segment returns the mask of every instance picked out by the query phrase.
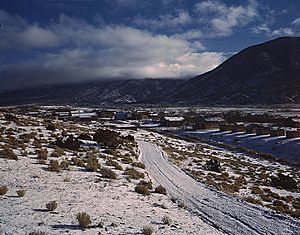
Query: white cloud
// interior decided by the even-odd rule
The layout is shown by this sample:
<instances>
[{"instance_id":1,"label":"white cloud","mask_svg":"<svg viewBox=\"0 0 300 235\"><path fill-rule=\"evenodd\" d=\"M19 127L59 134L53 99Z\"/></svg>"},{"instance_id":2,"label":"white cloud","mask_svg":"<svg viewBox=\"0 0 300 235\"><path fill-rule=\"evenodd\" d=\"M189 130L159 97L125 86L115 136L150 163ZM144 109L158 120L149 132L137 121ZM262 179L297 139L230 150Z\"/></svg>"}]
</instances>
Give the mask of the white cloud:
<instances>
[{"instance_id":1,"label":"white cloud","mask_svg":"<svg viewBox=\"0 0 300 235\"><path fill-rule=\"evenodd\" d=\"M146 26L149 28L156 29L168 27L176 27L186 25L192 22L192 18L188 12L184 10L179 10L175 15L167 14L158 16L158 18L152 19L145 19L139 16L134 21L135 24L142 26Z\"/></svg>"},{"instance_id":2,"label":"white cloud","mask_svg":"<svg viewBox=\"0 0 300 235\"><path fill-rule=\"evenodd\" d=\"M37 48L58 46L60 43L60 39L58 35L54 32L48 29L43 28L37 23L28 24L26 21L19 16L14 16L10 15L4 11L0 9L0 18L2 27L0 33L0 48L30 48L35 47Z\"/></svg>"},{"instance_id":3,"label":"white cloud","mask_svg":"<svg viewBox=\"0 0 300 235\"><path fill-rule=\"evenodd\" d=\"M288 28L281 28L274 30L271 34L274 36L293 36L297 34L292 30L294 29Z\"/></svg>"},{"instance_id":4,"label":"white cloud","mask_svg":"<svg viewBox=\"0 0 300 235\"><path fill-rule=\"evenodd\" d=\"M271 34L271 31L268 25L266 24L260 24L262 25L258 25L252 28L252 30L254 33L261 34Z\"/></svg>"},{"instance_id":5,"label":"white cloud","mask_svg":"<svg viewBox=\"0 0 300 235\"><path fill-rule=\"evenodd\" d=\"M191 42L183 38L152 33L147 31L125 26L105 26L97 27L82 20L69 17L65 15L61 15L58 21L43 27L36 23L28 23L22 20L18 24L17 17L12 17L12 24L7 28L8 36L5 32L0 39L1 48L43 48L59 46L58 51L54 52L41 52L38 57L23 62L18 64L6 65L2 65L0 72L0 77L8 79L15 78L25 82L38 83L52 83L83 80L88 79L95 79L119 77L135 78L152 77L167 77L174 78L192 76L208 71L223 62L225 58L222 53L210 52L198 52L205 49L201 42L196 40ZM193 38L192 33L191 31L189 38ZM21 36L22 40L16 39ZM1 40L5 39L6 44ZM10 40L7 39L9 34ZM22 85L21 81L18 85Z\"/></svg>"},{"instance_id":6,"label":"white cloud","mask_svg":"<svg viewBox=\"0 0 300 235\"><path fill-rule=\"evenodd\" d=\"M200 30L190 29L192 30L188 30L180 34L174 34L173 37L187 40L191 40L203 38L204 36L203 32Z\"/></svg>"},{"instance_id":7,"label":"white cloud","mask_svg":"<svg viewBox=\"0 0 300 235\"><path fill-rule=\"evenodd\" d=\"M242 27L248 24L258 17L257 4L256 0L249 0L246 6L241 5L235 6L226 6L223 2L210 0L195 4L195 12L199 13L200 21L203 23L207 22L210 27L209 37L225 36L229 36L233 33L233 29L237 27Z\"/></svg>"},{"instance_id":8,"label":"white cloud","mask_svg":"<svg viewBox=\"0 0 300 235\"><path fill-rule=\"evenodd\" d=\"M292 22L292 25L300 25L300 17L296 19Z\"/></svg>"},{"instance_id":9,"label":"white cloud","mask_svg":"<svg viewBox=\"0 0 300 235\"><path fill-rule=\"evenodd\" d=\"M252 28L252 30L254 33L261 34L265 34L265 35L278 37L283 36L292 36L296 35L296 33L292 28L284 27L276 29L271 30L267 24L262 24L257 26L256 26Z\"/></svg>"}]
</instances>

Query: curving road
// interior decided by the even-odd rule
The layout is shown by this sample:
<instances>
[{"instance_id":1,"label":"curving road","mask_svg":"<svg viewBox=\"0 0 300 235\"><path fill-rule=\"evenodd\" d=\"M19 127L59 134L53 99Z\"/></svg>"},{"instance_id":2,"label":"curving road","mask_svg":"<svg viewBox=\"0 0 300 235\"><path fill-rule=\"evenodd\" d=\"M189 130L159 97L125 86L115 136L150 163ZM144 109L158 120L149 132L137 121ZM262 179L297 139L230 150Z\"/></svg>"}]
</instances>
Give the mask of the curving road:
<instances>
[{"instance_id":1,"label":"curving road","mask_svg":"<svg viewBox=\"0 0 300 235\"><path fill-rule=\"evenodd\" d=\"M300 234L300 220L295 219L290 217L274 213L271 211L249 204L212 189L197 181L183 172L183 171L168 161L163 151L156 145L149 142L140 141L138 142L141 153L141 160L145 165L150 177L158 183L167 188L169 194L181 200L185 201L186 205L193 211L199 214L205 221L226 233L231 234L268 234L273 235Z\"/></svg>"}]
</instances>

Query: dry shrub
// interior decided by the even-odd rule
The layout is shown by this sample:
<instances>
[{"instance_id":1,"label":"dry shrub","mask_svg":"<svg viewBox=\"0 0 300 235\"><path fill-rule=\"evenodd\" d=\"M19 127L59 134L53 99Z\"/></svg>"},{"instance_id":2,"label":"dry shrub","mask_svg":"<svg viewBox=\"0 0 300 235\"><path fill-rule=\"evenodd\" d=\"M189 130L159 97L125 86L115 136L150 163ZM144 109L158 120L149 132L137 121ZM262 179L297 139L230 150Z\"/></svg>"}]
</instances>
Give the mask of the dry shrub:
<instances>
[{"instance_id":1,"label":"dry shrub","mask_svg":"<svg viewBox=\"0 0 300 235\"><path fill-rule=\"evenodd\" d=\"M53 211L57 208L57 204L56 201L50 201L50 202L46 204L46 207L48 211Z\"/></svg>"},{"instance_id":2,"label":"dry shrub","mask_svg":"<svg viewBox=\"0 0 300 235\"><path fill-rule=\"evenodd\" d=\"M46 233L45 232L37 231L33 231L35 232L31 232L27 235L46 235Z\"/></svg>"},{"instance_id":3,"label":"dry shrub","mask_svg":"<svg viewBox=\"0 0 300 235\"><path fill-rule=\"evenodd\" d=\"M41 141L35 138L32 144L34 147L38 148L42 148L42 146Z\"/></svg>"},{"instance_id":4,"label":"dry shrub","mask_svg":"<svg viewBox=\"0 0 300 235\"><path fill-rule=\"evenodd\" d=\"M294 210L296 211L292 211L291 210L290 215L297 218L300 218L300 210Z\"/></svg>"},{"instance_id":5,"label":"dry shrub","mask_svg":"<svg viewBox=\"0 0 300 235\"><path fill-rule=\"evenodd\" d=\"M139 183L139 185L142 185L146 187L150 190L152 190L153 186L152 187L152 182L150 181L141 180Z\"/></svg>"},{"instance_id":6,"label":"dry shrub","mask_svg":"<svg viewBox=\"0 0 300 235\"><path fill-rule=\"evenodd\" d=\"M161 185L160 185L156 187L154 192L157 193L166 195L167 193L166 188L165 188Z\"/></svg>"},{"instance_id":7,"label":"dry shrub","mask_svg":"<svg viewBox=\"0 0 300 235\"><path fill-rule=\"evenodd\" d=\"M289 208L289 206L282 201L278 200L275 200L273 203L273 209L279 212L283 212L284 213L288 212Z\"/></svg>"},{"instance_id":8,"label":"dry shrub","mask_svg":"<svg viewBox=\"0 0 300 235\"><path fill-rule=\"evenodd\" d=\"M6 148L0 151L0 155L2 155L2 157L7 159L14 160L18 160L18 159L17 155L13 152L13 150L9 148Z\"/></svg>"},{"instance_id":9,"label":"dry shrub","mask_svg":"<svg viewBox=\"0 0 300 235\"><path fill-rule=\"evenodd\" d=\"M73 164L79 167L84 167L85 165L82 159L81 159L77 157L73 157L71 160Z\"/></svg>"},{"instance_id":10,"label":"dry shrub","mask_svg":"<svg viewBox=\"0 0 300 235\"><path fill-rule=\"evenodd\" d=\"M58 161L56 160L50 160L50 163L48 167L49 171L56 172L60 172L60 165Z\"/></svg>"},{"instance_id":11,"label":"dry shrub","mask_svg":"<svg viewBox=\"0 0 300 235\"><path fill-rule=\"evenodd\" d=\"M221 184L218 185L217 188L222 191L228 194L233 194L237 192L239 192L239 185L235 184L229 184L223 181L222 180Z\"/></svg>"},{"instance_id":12,"label":"dry shrub","mask_svg":"<svg viewBox=\"0 0 300 235\"><path fill-rule=\"evenodd\" d=\"M115 169L119 170L123 170L122 166L116 161L111 160L107 160L106 163L107 166L114 166L115 168Z\"/></svg>"},{"instance_id":13,"label":"dry shrub","mask_svg":"<svg viewBox=\"0 0 300 235\"><path fill-rule=\"evenodd\" d=\"M136 162L132 163L132 166L137 167L144 169L145 169L145 165L141 162Z\"/></svg>"},{"instance_id":14,"label":"dry shrub","mask_svg":"<svg viewBox=\"0 0 300 235\"><path fill-rule=\"evenodd\" d=\"M149 190L146 186L142 185L137 185L135 188L135 192L136 192L143 195L150 195L150 191Z\"/></svg>"},{"instance_id":15,"label":"dry shrub","mask_svg":"<svg viewBox=\"0 0 300 235\"><path fill-rule=\"evenodd\" d=\"M296 200L293 201L292 204L295 209L299 209L300 211L300 202L298 198L298 201Z\"/></svg>"},{"instance_id":16,"label":"dry shrub","mask_svg":"<svg viewBox=\"0 0 300 235\"><path fill-rule=\"evenodd\" d=\"M259 195L263 194L263 192L258 186L254 186L251 188L251 192L254 194L259 194Z\"/></svg>"},{"instance_id":17,"label":"dry shrub","mask_svg":"<svg viewBox=\"0 0 300 235\"><path fill-rule=\"evenodd\" d=\"M70 162L67 160L63 160L62 162L61 160L60 167L60 168L64 170L68 170L70 165Z\"/></svg>"},{"instance_id":18,"label":"dry shrub","mask_svg":"<svg viewBox=\"0 0 300 235\"><path fill-rule=\"evenodd\" d=\"M272 197L269 196L271 195L267 195L263 194L265 195L261 195L261 199L264 201L268 202L272 202Z\"/></svg>"},{"instance_id":19,"label":"dry shrub","mask_svg":"<svg viewBox=\"0 0 300 235\"><path fill-rule=\"evenodd\" d=\"M184 201L178 201L178 207L185 209L187 208L187 207Z\"/></svg>"},{"instance_id":20,"label":"dry shrub","mask_svg":"<svg viewBox=\"0 0 300 235\"><path fill-rule=\"evenodd\" d=\"M124 172L125 175L127 175L132 179L137 179L144 178L144 173L140 172L133 168L126 168L126 170Z\"/></svg>"},{"instance_id":21,"label":"dry shrub","mask_svg":"<svg viewBox=\"0 0 300 235\"><path fill-rule=\"evenodd\" d=\"M133 161L131 157L130 159L130 157L125 155L121 160L122 163L127 164L131 164Z\"/></svg>"},{"instance_id":22,"label":"dry shrub","mask_svg":"<svg viewBox=\"0 0 300 235\"><path fill-rule=\"evenodd\" d=\"M62 149L58 147L56 147L52 152L50 156L53 157L60 157L65 154L63 149Z\"/></svg>"},{"instance_id":23,"label":"dry shrub","mask_svg":"<svg viewBox=\"0 0 300 235\"><path fill-rule=\"evenodd\" d=\"M24 197L26 192L25 190L20 190L16 191L16 192L19 198L20 197Z\"/></svg>"},{"instance_id":24,"label":"dry shrub","mask_svg":"<svg viewBox=\"0 0 300 235\"><path fill-rule=\"evenodd\" d=\"M261 201L252 197L248 196L249 197L244 197L243 199L248 202L254 204L261 205L262 204Z\"/></svg>"},{"instance_id":25,"label":"dry shrub","mask_svg":"<svg viewBox=\"0 0 300 235\"><path fill-rule=\"evenodd\" d=\"M97 158L93 156L91 157L89 157L86 161L86 163L85 167L88 171L92 171L94 172L99 171L97 170L101 168L101 167L100 163L99 163Z\"/></svg>"},{"instance_id":26,"label":"dry shrub","mask_svg":"<svg viewBox=\"0 0 300 235\"><path fill-rule=\"evenodd\" d=\"M8 191L8 187L6 186L0 186L0 196L5 195Z\"/></svg>"},{"instance_id":27,"label":"dry shrub","mask_svg":"<svg viewBox=\"0 0 300 235\"><path fill-rule=\"evenodd\" d=\"M151 235L154 231L154 229L152 227L148 226L144 226L142 230L142 233L145 235Z\"/></svg>"},{"instance_id":28,"label":"dry shrub","mask_svg":"<svg viewBox=\"0 0 300 235\"><path fill-rule=\"evenodd\" d=\"M88 228L91 223L91 220L90 215L84 212L80 213L77 214L77 219L81 228L85 229Z\"/></svg>"},{"instance_id":29,"label":"dry shrub","mask_svg":"<svg viewBox=\"0 0 300 235\"><path fill-rule=\"evenodd\" d=\"M48 156L48 150L45 148L41 149L39 152L38 150L37 156L38 154L38 159L45 160L47 160Z\"/></svg>"},{"instance_id":30,"label":"dry shrub","mask_svg":"<svg viewBox=\"0 0 300 235\"><path fill-rule=\"evenodd\" d=\"M100 171L100 172L102 176L102 177L112 179L116 179L116 175L117 176L110 168L103 167Z\"/></svg>"},{"instance_id":31,"label":"dry shrub","mask_svg":"<svg viewBox=\"0 0 300 235\"><path fill-rule=\"evenodd\" d=\"M170 225L172 222L171 218L168 216L164 216L162 219L162 223L166 225Z\"/></svg>"}]
</instances>

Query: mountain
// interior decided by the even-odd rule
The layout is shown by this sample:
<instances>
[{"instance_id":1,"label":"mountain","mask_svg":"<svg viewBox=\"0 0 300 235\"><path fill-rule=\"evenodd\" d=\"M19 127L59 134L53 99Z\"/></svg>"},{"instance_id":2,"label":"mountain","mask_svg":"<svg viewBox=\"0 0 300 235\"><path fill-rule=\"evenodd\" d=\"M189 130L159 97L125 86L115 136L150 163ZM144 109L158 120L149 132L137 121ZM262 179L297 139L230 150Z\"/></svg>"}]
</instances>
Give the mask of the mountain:
<instances>
[{"instance_id":1,"label":"mountain","mask_svg":"<svg viewBox=\"0 0 300 235\"><path fill-rule=\"evenodd\" d=\"M103 105L137 103L188 104L214 105L219 104L226 105L277 104L296 103L300 102L300 37L283 37L257 45L251 46L234 55L213 70L188 80L156 79L115 80L61 85L42 87L12 91L4 91L0 92L0 105L33 104L62 104L85 105Z\"/></svg>"},{"instance_id":2,"label":"mountain","mask_svg":"<svg viewBox=\"0 0 300 235\"><path fill-rule=\"evenodd\" d=\"M267 104L290 103L300 102L300 37L283 37L257 45L251 46L234 55L213 70L189 80L180 86L167 100L173 103L200 104Z\"/></svg>"},{"instance_id":3,"label":"mountain","mask_svg":"<svg viewBox=\"0 0 300 235\"><path fill-rule=\"evenodd\" d=\"M52 104L87 105L85 106L94 105L113 105L133 103L157 103L164 99L165 97L174 92L174 89L184 82L184 80L168 79L133 79L129 80L116 80L80 83L59 85L55 85L44 87L39 87L12 91L0 93L0 105L13 105L36 104Z\"/></svg>"}]
</instances>

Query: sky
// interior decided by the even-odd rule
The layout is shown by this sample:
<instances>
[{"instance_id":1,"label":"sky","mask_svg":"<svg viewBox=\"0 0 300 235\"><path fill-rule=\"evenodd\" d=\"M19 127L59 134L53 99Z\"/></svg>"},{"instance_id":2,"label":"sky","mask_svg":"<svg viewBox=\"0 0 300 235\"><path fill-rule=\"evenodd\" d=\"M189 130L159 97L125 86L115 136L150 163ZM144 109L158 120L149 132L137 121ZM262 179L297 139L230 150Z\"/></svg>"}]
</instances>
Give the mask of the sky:
<instances>
[{"instance_id":1,"label":"sky","mask_svg":"<svg viewBox=\"0 0 300 235\"><path fill-rule=\"evenodd\" d=\"M283 36L299 36L300 30L300 0L162 0L21 0L0 0L0 90L50 84L107 79L158 78L190 78L208 71L216 67L228 58L246 47Z\"/></svg>"}]
</instances>

